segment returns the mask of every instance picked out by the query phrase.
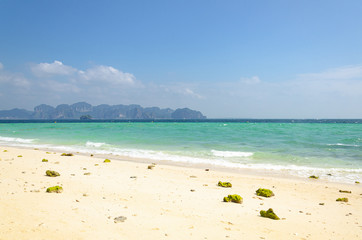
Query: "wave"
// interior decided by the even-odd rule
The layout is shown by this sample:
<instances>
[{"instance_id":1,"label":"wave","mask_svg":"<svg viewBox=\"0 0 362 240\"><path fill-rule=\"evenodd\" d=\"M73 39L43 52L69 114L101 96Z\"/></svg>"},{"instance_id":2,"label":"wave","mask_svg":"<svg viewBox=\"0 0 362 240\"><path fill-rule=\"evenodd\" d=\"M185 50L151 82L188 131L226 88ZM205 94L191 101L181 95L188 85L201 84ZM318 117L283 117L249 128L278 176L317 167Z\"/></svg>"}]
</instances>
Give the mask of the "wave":
<instances>
[{"instance_id":1,"label":"wave","mask_svg":"<svg viewBox=\"0 0 362 240\"><path fill-rule=\"evenodd\" d=\"M351 144L335 143L337 144L327 144L327 146L331 146L342 147L361 147L361 145Z\"/></svg>"},{"instance_id":2,"label":"wave","mask_svg":"<svg viewBox=\"0 0 362 240\"><path fill-rule=\"evenodd\" d=\"M77 145L65 145L43 144L39 143L37 139L30 139L7 137L0 137L0 142L7 145L18 146L38 147L44 149L52 149L56 151L77 152L87 154L91 153L96 154L124 157L148 159L158 161L167 161L191 164L198 164L213 165L217 167L223 167L235 169L250 169L273 172L277 174L279 172L301 177L305 178L311 175L318 175L320 178L332 181L353 183L355 181L360 181L362 172L362 168L322 168L289 164L255 163L249 158L255 154L251 152L225 151L211 150L203 154L198 153L188 156L182 154L186 153L178 152L141 149L123 148L102 142L98 142L86 141L85 143Z\"/></svg>"},{"instance_id":3,"label":"wave","mask_svg":"<svg viewBox=\"0 0 362 240\"><path fill-rule=\"evenodd\" d=\"M20 143L24 144L28 144L32 143L36 141L36 139L30 139L18 138L8 137L4 137L0 136L0 142L13 144Z\"/></svg>"},{"instance_id":4,"label":"wave","mask_svg":"<svg viewBox=\"0 0 362 240\"><path fill-rule=\"evenodd\" d=\"M220 157L225 157L223 158L232 157L249 157L253 155L253 153L251 152L246 152L230 151L225 151L211 150L211 154L212 152L213 156Z\"/></svg>"},{"instance_id":5,"label":"wave","mask_svg":"<svg viewBox=\"0 0 362 240\"><path fill-rule=\"evenodd\" d=\"M85 147L98 147L96 148L101 147L105 145L106 145L106 143L100 142L95 142L87 141L85 145L87 146Z\"/></svg>"}]
</instances>

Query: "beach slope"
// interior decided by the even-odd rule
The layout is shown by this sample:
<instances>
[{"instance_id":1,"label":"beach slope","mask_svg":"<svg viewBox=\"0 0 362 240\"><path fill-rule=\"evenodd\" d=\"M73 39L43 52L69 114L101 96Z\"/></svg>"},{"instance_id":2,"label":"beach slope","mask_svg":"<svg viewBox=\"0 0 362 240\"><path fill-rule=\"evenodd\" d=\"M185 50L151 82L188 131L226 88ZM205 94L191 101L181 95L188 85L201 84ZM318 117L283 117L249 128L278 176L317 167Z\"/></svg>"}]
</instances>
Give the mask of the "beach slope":
<instances>
[{"instance_id":1,"label":"beach slope","mask_svg":"<svg viewBox=\"0 0 362 240\"><path fill-rule=\"evenodd\" d=\"M84 155L62 156L58 153L1 146L0 151L0 239L171 239L362 239L362 188L360 184L342 184L327 182L317 179L278 178L263 176L243 175L210 168L209 170L157 164L149 168L150 163L112 160L104 164L104 159ZM281 220L276 220L260 217L260 210L273 209ZM223 202L223 198L230 194L239 194L243 199L242 203ZM255 191L260 188L271 189L275 195L269 198L257 196ZM47 187L60 186L64 189L59 193L47 193ZM218 180L233 183L231 188L218 187ZM47 170L57 171L61 176L50 177L45 174ZM337 202L336 198L348 198L348 202ZM339 191L351 191L351 194Z\"/></svg>"}]
</instances>

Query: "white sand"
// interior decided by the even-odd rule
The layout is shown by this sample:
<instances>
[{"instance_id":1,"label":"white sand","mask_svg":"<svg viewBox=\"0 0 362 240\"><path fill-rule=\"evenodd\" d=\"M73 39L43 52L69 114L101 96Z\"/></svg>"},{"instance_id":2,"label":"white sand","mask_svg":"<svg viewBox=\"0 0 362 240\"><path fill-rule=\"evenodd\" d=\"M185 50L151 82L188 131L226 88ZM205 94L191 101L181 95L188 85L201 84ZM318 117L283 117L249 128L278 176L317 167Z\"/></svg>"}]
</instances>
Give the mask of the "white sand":
<instances>
[{"instance_id":1,"label":"white sand","mask_svg":"<svg viewBox=\"0 0 362 240\"><path fill-rule=\"evenodd\" d=\"M58 153L49 155L44 151L5 147L0 147L0 239L161 239L362 239L362 188L360 184L347 185L309 179L275 178L264 176L253 176L219 171L163 165L157 164L153 170L148 170L145 163L112 160L112 163L103 163L103 159L86 156L63 157ZM259 212L272 207L281 220L273 220L260 217ZM272 189L276 196L270 198L256 197L255 192L259 187ZM243 204L222 202L223 197L229 194L240 194L243 198ZM65 190L61 193L46 193L46 187L61 185ZM233 188L222 188L217 186L218 180L229 181L233 184ZM47 169L58 171L62 176L53 178L44 175ZM335 202L338 197L348 197L349 203ZM114 218L121 216L128 218L123 222L114 223ZM339 189L352 191L352 193L339 193ZM41 162L43 158L47 158L50 162Z\"/></svg>"}]
</instances>

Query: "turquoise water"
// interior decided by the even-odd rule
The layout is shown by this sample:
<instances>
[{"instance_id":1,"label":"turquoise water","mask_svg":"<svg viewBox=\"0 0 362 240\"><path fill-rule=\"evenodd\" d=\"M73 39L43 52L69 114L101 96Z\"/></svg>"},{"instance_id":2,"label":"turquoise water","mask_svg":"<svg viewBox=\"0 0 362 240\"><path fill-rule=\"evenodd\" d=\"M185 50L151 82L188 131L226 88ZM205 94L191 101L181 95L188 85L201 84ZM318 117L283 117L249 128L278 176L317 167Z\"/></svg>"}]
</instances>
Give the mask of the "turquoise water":
<instances>
[{"instance_id":1,"label":"turquoise water","mask_svg":"<svg viewBox=\"0 0 362 240\"><path fill-rule=\"evenodd\" d=\"M318 123L271 123L211 122L149 122L145 123L139 122L92 122L88 123L0 123L0 145L25 146L54 149L65 151L75 151L88 153L113 154L125 157L134 157L190 163L198 163L211 164L233 168L266 169L273 171L281 171L300 176L307 176L311 174L317 174L324 178L340 181L349 182L360 180L362 172L362 124Z\"/></svg>"}]
</instances>

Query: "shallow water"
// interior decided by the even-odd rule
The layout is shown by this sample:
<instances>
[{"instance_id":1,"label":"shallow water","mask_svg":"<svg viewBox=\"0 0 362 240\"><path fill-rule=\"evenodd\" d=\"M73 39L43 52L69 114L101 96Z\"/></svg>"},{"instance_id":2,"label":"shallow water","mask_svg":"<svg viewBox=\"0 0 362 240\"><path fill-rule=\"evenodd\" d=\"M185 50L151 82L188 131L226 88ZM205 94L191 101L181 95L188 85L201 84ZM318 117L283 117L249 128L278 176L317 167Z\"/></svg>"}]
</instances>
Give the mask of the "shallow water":
<instances>
[{"instance_id":1,"label":"shallow water","mask_svg":"<svg viewBox=\"0 0 362 240\"><path fill-rule=\"evenodd\" d=\"M314 174L333 180L345 182L359 181L362 174L362 124L344 123L317 123L243 122L81 122L49 123L0 123L0 145L36 147L86 153L113 154L123 156L192 163L212 164L234 168L266 169L286 171L291 174L305 177Z\"/></svg>"}]
</instances>

